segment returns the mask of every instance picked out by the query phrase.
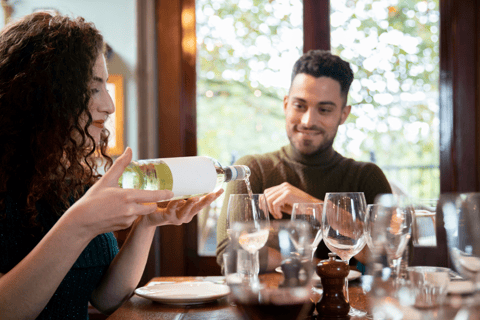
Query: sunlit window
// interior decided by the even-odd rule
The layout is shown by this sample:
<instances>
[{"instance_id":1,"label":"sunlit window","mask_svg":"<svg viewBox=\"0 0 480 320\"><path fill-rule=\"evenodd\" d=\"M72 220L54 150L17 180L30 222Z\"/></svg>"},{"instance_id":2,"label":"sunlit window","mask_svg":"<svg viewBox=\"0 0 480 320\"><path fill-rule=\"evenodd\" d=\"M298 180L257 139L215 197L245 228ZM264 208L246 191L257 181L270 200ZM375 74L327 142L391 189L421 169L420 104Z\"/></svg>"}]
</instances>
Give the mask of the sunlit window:
<instances>
[{"instance_id":1,"label":"sunlit window","mask_svg":"<svg viewBox=\"0 0 480 320\"><path fill-rule=\"evenodd\" d=\"M331 51L351 63L355 76L349 95L352 112L345 125L340 127L333 147L343 155L357 160L375 162L383 169L392 185L413 196L421 198L437 198L439 193L439 138L438 99L439 1L399 0L331 0ZM267 1L239 0L196 0L197 35L197 121L198 153L216 158L224 165L230 164L243 155L273 151L288 143L282 106L282 100L288 89L292 65L302 53L303 39L302 0L271 0ZM219 199L210 209L199 216L199 255L213 255L216 247L216 222L223 199Z\"/></svg>"},{"instance_id":2,"label":"sunlit window","mask_svg":"<svg viewBox=\"0 0 480 320\"><path fill-rule=\"evenodd\" d=\"M420 198L437 198L439 194L439 96L438 92L439 74L439 1L407 0L350 0L348 1L331 1L331 41L332 51L351 63L355 76L349 95L352 112L345 125L340 127L334 146L337 151L348 157L366 161L374 161L383 169L391 183L399 187L412 196Z\"/></svg>"},{"instance_id":3,"label":"sunlit window","mask_svg":"<svg viewBox=\"0 0 480 320\"><path fill-rule=\"evenodd\" d=\"M229 165L243 155L273 151L289 143L286 136L282 102L289 85L291 69L294 63L302 53L303 41L303 9L301 0L272 0L268 1L238 0L196 0L196 7L198 56L197 61L197 122L198 154L214 157L224 165ZM219 199L209 212L205 212L199 216L199 254L214 254L216 246L216 221L223 199Z\"/></svg>"}]
</instances>

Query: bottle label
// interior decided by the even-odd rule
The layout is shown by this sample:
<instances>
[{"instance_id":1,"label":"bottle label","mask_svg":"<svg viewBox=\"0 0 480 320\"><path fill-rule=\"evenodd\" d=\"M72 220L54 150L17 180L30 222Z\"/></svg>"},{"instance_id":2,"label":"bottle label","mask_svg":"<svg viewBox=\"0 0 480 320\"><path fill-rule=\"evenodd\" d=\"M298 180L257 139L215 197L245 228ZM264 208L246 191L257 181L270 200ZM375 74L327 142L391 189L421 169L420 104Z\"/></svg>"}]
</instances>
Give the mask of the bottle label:
<instances>
[{"instance_id":1,"label":"bottle label","mask_svg":"<svg viewBox=\"0 0 480 320\"><path fill-rule=\"evenodd\" d=\"M173 191L175 197L180 196L200 194L212 192L216 186L217 178L216 170L213 162L208 157L182 157L178 158L164 158L162 160L170 170L173 181L172 191Z\"/></svg>"}]
</instances>

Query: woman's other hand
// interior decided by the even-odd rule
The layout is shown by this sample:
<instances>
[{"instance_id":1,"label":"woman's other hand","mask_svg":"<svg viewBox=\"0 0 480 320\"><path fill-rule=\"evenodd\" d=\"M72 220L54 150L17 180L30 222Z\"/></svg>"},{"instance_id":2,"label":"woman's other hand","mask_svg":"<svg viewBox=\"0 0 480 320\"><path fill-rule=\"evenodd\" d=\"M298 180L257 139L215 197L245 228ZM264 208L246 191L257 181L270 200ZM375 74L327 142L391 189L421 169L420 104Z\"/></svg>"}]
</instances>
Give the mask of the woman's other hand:
<instances>
[{"instance_id":1,"label":"woman's other hand","mask_svg":"<svg viewBox=\"0 0 480 320\"><path fill-rule=\"evenodd\" d=\"M144 222L150 226L173 225L179 225L190 222L197 213L207 206L208 206L223 193L223 189L221 189L214 193L210 193L199 198L197 197L191 198L187 200L174 200L169 202L164 207L160 205L156 211L143 217Z\"/></svg>"},{"instance_id":2,"label":"woman's other hand","mask_svg":"<svg viewBox=\"0 0 480 320\"><path fill-rule=\"evenodd\" d=\"M99 234L128 228L140 216L147 215L157 211L157 206L156 202L169 199L173 196L173 192L166 190L161 190L157 191L147 190L123 189L119 187L118 181L125 169L131 161L132 157L132 151L128 147L123 154L118 158L104 176L91 187L66 213L73 216L78 227L83 228L89 236L94 237ZM178 209L189 209L188 214L192 208L198 208L197 203L192 204L189 202L188 207L184 206ZM182 218L183 214L178 217ZM182 213L186 211L181 210Z\"/></svg>"}]
</instances>

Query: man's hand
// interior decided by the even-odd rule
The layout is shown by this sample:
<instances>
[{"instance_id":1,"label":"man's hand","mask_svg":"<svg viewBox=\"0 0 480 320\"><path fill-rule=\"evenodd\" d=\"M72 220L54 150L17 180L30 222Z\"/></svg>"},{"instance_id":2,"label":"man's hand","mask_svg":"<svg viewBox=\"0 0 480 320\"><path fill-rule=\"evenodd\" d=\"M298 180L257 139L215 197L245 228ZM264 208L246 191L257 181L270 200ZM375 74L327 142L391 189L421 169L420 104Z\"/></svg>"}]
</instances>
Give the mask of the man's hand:
<instances>
[{"instance_id":1,"label":"man's hand","mask_svg":"<svg viewBox=\"0 0 480 320\"><path fill-rule=\"evenodd\" d=\"M311 202L322 203L324 202L316 198L293 186L287 182L285 182L277 186L269 188L264 191L269 209L270 213L277 219L282 218L282 211L291 214L292 208L294 203L300 203Z\"/></svg>"}]
</instances>

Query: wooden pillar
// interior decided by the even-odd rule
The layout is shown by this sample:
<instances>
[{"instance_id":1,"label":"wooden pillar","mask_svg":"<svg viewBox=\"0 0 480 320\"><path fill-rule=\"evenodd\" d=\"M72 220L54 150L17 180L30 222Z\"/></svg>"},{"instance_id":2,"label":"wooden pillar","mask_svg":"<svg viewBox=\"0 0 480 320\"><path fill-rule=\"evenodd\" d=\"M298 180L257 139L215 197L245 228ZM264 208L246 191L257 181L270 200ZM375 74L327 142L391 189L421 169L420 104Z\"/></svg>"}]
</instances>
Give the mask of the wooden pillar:
<instances>
[{"instance_id":1,"label":"wooden pillar","mask_svg":"<svg viewBox=\"0 0 480 320\"><path fill-rule=\"evenodd\" d=\"M164 158L196 155L196 115L195 108L196 92L195 88L196 84L195 59L196 50L195 27L195 0L156 0L156 15L158 82L158 134L159 148L158 157ZM160 275L165 276L171 276L186 275L186 229L188 225L180 226L164 226L160 228Z\"/></svg>"},{"instance_id":2,"label":"wooden pillar","mask_svg":"<svg viewBox=\"0 0 480 320\"><path fill-rule=\"evenodd\" d=\"M303 0L304 9L303 7L304 19L303 23L304 27L304 45L303 49L304 53L312 49L331 50L330 35L330 0Z\"/></svg>"},{"instance_id":3,"label":"wooden pillar","mask_svg":"<svg viewBox=\"0 0 480 320\"><path fill-rule=\"evenodd\" d=\"M452 192L480 192L480 175L479 160L480 156L479 111L478 89L480 84L479 57L479 24L475 21L480 12L479 0L466 1L448 0L441 0L440 6L440 144L441 193Z\"/></svg>"}]
</instances>

